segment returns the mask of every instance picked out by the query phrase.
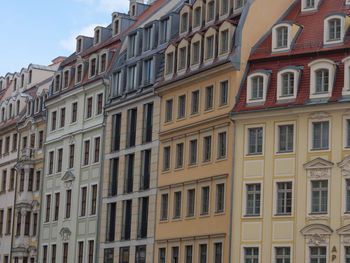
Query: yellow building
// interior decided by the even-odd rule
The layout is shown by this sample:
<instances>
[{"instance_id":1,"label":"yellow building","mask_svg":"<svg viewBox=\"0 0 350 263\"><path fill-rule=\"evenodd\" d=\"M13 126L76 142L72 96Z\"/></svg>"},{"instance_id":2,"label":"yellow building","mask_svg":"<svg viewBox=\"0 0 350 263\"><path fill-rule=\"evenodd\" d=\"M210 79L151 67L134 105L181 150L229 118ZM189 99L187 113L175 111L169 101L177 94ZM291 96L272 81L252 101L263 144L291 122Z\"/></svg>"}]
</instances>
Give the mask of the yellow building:
<instances>
[{"instance_id":1,"label":"yellow building","mask_svg":"<svg viewBox=\"0 0 350 263\"><path fill-rule=\"evenodd\" d=\"M349 89L349 73L350 57L343 50L350 47L349 39L345 37L348 27L349 10L343 8L346 1L335 1L327 0L308 6L304 0L295 3L281 19L277 21L255 48L249 59L249 69L231 116L235 124L234 175L232 254L231 260L237 262L331 262L344 263L350 261L350 219L349 215L350 207L349 152L350 140Z\"/></svg>"},{"instance_id":2,"label":"yellow building","mask_svg":"<svg viewBox=\"0 0 350 263\"><path fill-rule=\"evenodd\" d=\"M231 218L235 211L231 206L232 192L232 166L233 126L228 114L235 102L235 97L246 68L246 62L252 47L286 10L293 1L286 1L275 7L272 1L248 2L244 5L243 1L204 1L198 0L190 4L185 4L180 11L179 36L165 51L164 78L156 89L161 99L160 155L158 165L158 181L155 262L228 262L230 251ZM265 16L263 10L269 11L269 17Z\"/></svg>"}]
</instances>

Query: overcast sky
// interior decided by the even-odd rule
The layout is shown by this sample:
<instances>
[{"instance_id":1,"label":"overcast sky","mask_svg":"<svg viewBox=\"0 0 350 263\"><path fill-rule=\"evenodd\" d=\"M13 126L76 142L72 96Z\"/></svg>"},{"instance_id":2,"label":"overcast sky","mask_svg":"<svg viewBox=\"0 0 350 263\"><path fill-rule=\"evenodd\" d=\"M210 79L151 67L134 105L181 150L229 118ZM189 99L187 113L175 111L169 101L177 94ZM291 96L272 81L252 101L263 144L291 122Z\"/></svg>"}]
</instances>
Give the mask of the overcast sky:
<instances>
[{"instance_id":1,"label":"overcast sky","mask_svg":"<svg viewBox=\"0 0 350 263\"><path fill-rule=\"evenodd\" d=\"M98 25L106 26L111 23L111 15L113 11L124 12L128 12L129 0L35 0L31 1L21 0L5 0L1 1L0 20L0 76L4 76L8 72L19 72L24 66L25 68L31 63L45 65L49 65L53 59L59 56L68 56L75 51L75 38L79 35L93 36L93 29Z\"/></svg>"}]
</instances>

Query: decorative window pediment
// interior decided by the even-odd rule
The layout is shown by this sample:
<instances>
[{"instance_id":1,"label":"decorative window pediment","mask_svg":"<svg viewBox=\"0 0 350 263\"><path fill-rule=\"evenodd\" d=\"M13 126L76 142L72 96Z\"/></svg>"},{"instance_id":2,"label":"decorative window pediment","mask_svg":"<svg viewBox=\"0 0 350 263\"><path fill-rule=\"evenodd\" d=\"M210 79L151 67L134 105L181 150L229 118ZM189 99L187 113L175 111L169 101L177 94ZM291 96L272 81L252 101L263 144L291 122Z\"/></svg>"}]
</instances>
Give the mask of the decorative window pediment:
<instances>
[{"instance_id":1,"label":"decorative window pediment","mask_svg":"<svg viewBox=\"0 0 350 263\"><path fill-rule=\"evenodd\" d=\"M316 246L327 245L329 242L329 238L333 231L329 226L322 224L312 224L307 226L300 230L300 231L304 236L306 240L308 245Z\"/></svg>"},{"instance_id":2,"label":"decorative window pediment","mask_svg":"<svg viewBox=\"0 0 350 263\"><path fill-rule=\"evenodd\" d=\"M63 182L66 188L70 188L71 187L74 180L75 180L75 176L74 175L71 171L67 171L62 177L61 179Z\"/></svg>"},{"instance_id":3,"label":"decorative window pediment","mask_svg":"<svg viewBox=\"0 0 350 263\"><path fill-rule=\"evenodd\" d=\"M346 225L336 230L337 234L341 236L341 241L343 245L349 246L350 244L350 224Z\"/></svg>"},{"instance_id":4,"label":"decorative window pediment","mask_svg":"<svg viewBox=\"0 0 350 263\"><path fill-rule=\"evenodd\" d=\"M337 164L339 168L343 169L342 170L342 176L346 177L350 177L350 155L349 155L345 157L343 161L342 161Z\"/></svg>"},{"instance_id":5,"label":"decorative window pediment","mask_svg":"<svg viewBox=\"0 0 350 263\"><path fill-rule=\"evenodd\" d=\"M333 166L334 164L322 158L319 157L314 159L309 162L304 164L304 168L308 171L308 176L312 178L326 178L330 176L330 170Z\"/></svg>"}]
</instances>

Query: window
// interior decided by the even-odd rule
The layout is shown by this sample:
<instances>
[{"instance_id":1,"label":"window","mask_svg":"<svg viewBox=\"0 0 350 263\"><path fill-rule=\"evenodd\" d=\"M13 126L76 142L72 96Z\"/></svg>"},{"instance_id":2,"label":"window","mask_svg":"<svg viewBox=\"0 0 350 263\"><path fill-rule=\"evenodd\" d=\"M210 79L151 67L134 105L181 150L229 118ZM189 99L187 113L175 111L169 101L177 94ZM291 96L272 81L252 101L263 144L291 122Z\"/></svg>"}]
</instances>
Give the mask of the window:
<instances>
[{"instance_id":1,"label":"window","mask_svg":"<svg viewBox=\"0 0 350 263\"><path fill-rule=\"evenodd\" d=\"M144 41L143 39L144 49L145 51L150 50L152 47L152 27L149 27L144 29Z\"/></svg>"},{"instance_id":2,"label":"window","mask_svg":"<svg viewBox=\"0 0 350 263\"><path fill-rule=\"evenodd\" d=\"M122 87L122 75L120 71L116 73L114 73L113 82L114 88L113 90L115 95L117 96L121 95L123 90Z\"/></svg>"},{"instance_id":3,"label":"window","mask_svg":"<svg viewBox=\"0 0 350 263\"><path fill-rule=\"evenodd\" d=\"M113 263L114 261L114 248L106 248L108 249L104 249L104 253L103 262L106 263Z\"/></svg>"},{"instance_id":4,"label":"window","mask_svg":"<svg viewBox=\"0 0 350 263\"><path fill-rule=\"evenodd\" d=\"M290 215L292 212L292 182L278 182L277 185L277 205L276 214L279 215Z\"/></svg>"},{"instance_id":5,"label":"window","mask_svg":"<svg viewBox=\"0 0 350 263\"><path fill-rule=\"evenodd\" d=\"M187 47L186 46L181 48L180 47L179 54L179 70L185 69L186 65L186 57L187 59L186 54L187 56L186 51Z\"/></svg>"},{"instance_id":6,"label":"window","mask_svg":"<svg viewBox=\"0 0 350 263\"><path fill-rule=\"evenodd\" d=\"M246 216L258 216L260 215L261 197L261 184L257 183L259 184L247 184L246 187Z\"/></svg>"},{"instance_id":7,"label":"window","mask_svg":"<svg viewBox=\"0 0 350 263\"><path fill-rule=\"evenodd\" d=\"M315 6L315 0L304 0L304 7L305 9L314 8Z\"/></svg>"},{"instance_id":8,"label":"window","mask_svg":"<svg viewBox=\"0 0 350 263\"><path fill-rule=\"evenodd\" d=\"M193 217L195 213L195 189L191 189L187 190L187 212L186 216L189 217Z\"/></svg>"},{"instance_id":9,"label":"window","mask_svg":"<svg viewBox=\"0 0 350 263\"><path fill-rule=\"evenodd\" d=\"M93 263L94 255L94 240L89 240L88 243L88 263Z\"/></svg>"},{"instance_id":10,"label":"window","mask_svg":"<svg viewBox=\"0 0 350 263\"><path fill-rule=\"evenodd\" d=\"M137 85L137 66L135 65L128 68L128 84L129 90L133 90L136 89Z\"/></svg>"},{"instance_id":11,"label":"window","mask_svg":"<svg viewBox=\"0 0 350 263\"><path fill-rule=\"evenodd\" d=\"M69 250L68 246L68 243L63 243L63 263L68 263L68 248Z\"/></svg>"},{"instance_id":12,"label":"window","mask_svg":"<svg viewBox=\"0 0 350 263\"><path fill-rule=\"evenodd\" d=\"M57 166L57 172L61 172L62 170L62 163L63 153L63 149L58 149L58 153Z\"/></svg>"},{"instance_id":13,"label":"window","mask_svg":"<svg viewBox=\"0 0 350 263\"><path fill-rule=\"evenodd\" d=\"M8 208L7 212L7 216L6 231L6 235L10 234L11 230L12 214L12 208Z\"/></svg>"},{"instance_id":14,"label":"window","mask_svg":"<svg viewBox=\"0 0 350 263\"><path fill-rule=\"evenodd\" d=\"M221 38L221 48L220 53L223 54L227 53L229 50L229 30L224 30L223 32L222 30L220 34Z\"/></svg>"},{"instance_id":15,"label":"window","mask_svg":"<svg viewBox=\"0 0 350 263\"><path fill-rule=\"evenodd\" d=\"M118 183L119 165L119 158L114 158L112 159L111 160L110 167L109 186L109 192L108 196L116 196L117 194Z\"/></svg>"},{"instance_id":16,"label":"window","mask_svg":"<svg viewBox=\"0 0 350 263\"><path fill-rule=\"evenodd\" d=\"M329 122L327 121L323 121L325 122L313 122L312 125L312 135L313 133L312 140L312 149L315 150L319 150L328 149L329 147Z\"/></svg>"},{"instance_id":17,"label":"window","mask_svg":"<svg viewBox=\"0 0 350 263\"><path fill-rule=\"evenodd\" d=\"M128 45L129 49L128 52L129 50L129 58L135 56L136 54L137 47L136 44L136 34L134 34L129 36L129 41Z\"/></svg>"},{"instance_id":18,"label":"window","mask_svg":"<svg viewBox=\"0 0 350 263\"><path fill-rule=\"evenodd\" d=\"M72 144L70 145L69 146L69 155L68 168L71 169L74 167L74 150L75 146L76 145Z\"/></svg>"},{"instance_id":19,"label":"window","mask_svg":"<svg viewBox=\"0 0 350 263\"><path fill-rule=\"evenodd\" d=\"M149 199L148 197L141 197L143 198L139 198L138 217L137 237L140 238L147 238L148 219Z\"/></svg>"},{"instance_id":20,"label":"window","mask_svg":"<svg viewBox=\"0 0 350 263\"><path fill-rule=\"evenodd\" d=\"M229 85L228 87L228 82L227 80L225 81L220 82L220 93L219 102L219 106L222 106L227 105L228 101L228 91Z\"/></svg>"},{"instance_id":21,"label":"window","mask_svg":"<svg viewBox=\"0 0 350 263\"><path fill-rule=\"evenodd\" d=\"M170 162L171 154L171 150L170 146L168 146L163 148L163 171L167 171L170 170Z\"/></svg>"},{"instance_id":22,"label":"window","mask_svg":"<svg viewBox=\"0 0 350 263\"><path fill-rule=\"evenodd\" d=\"M294 94L294 85L295 87L294 80L294 73L292 72L288 72L281 75L282 89L281 96L286 97L295 95Z\"/></svg>"},{"instance_id":23,"label":"window","mask_svg":"<svg viewBox=\"0 0 350 263\"><path fill-rule=\"evenodd\" d=\"M46 209L45 222L49 222L50 218L51 201L51 195L49 194L50 195L46 195Z\"/></svg>"},{"instance_id":24,"label":"window","mask_svg":"<svg viewBox=\"0 0 350 263\"><path fill-rule=\"evenodd\" d=\"M200 41L196 41L198 42L193 43L192 50L193 48L192 61L192 65L195 65L199 63L200 61Z\"/></svg>"},{"instance_id":25,"label":"window","mask_svg":"<svg viewBox=\"0 0 350 263\"><path fill-rule=\"evenodd\" d=\"M1 192L5 192L6 190L6 186L7 174L7 170L3 170L2 177L2 183Z\"/></svg>"},{"instance_id":26,"label":"window","mask_svg":"<svg viewBox=\"0 0 350 263\"><path fill-rule=\"evenodd\" d=\"M49 167L48 172L49 174L53 174L53 168L54 156L54 152L52 151L50 152L49 153Z\"/></svg>"},{"instance_id":27,"label":"window","mask_svg":"<svg viewBox=\"0 0 350 263\"><path fill-rule=\"evenodd\" d=\"M179 248L177 245L176 247L172 247L171 260L172 263L179 263Z\"/></svg>"},{"instance_id":28,"label":"window","mask_svg":"<svg viewBox=\"0 0 350 263\"><path fill-rule=\"evenodd\" d=\"M0 236L2 236L3 232L3 224L4 220L3 222L4 218L4 210L0 210Z\"/></svg>"},{"instance_id":29,"label":"window","mask_svg":"<svg viewBox=\"0 0 350 263\"><path fill-rule=\"evenodd\" d=\"M252 90L251 99L262 99L263 97L263 77L261 76L254 76L256 77L252 77L251 82L252 80Z\"/></svg>"},{"instance_id":30,"label":"window","mask_svg":"<svg viewBox=\"0 0 350 263\"><path fill-rule=\"evenodd\" d=\"M57 112L55 111L53 111L51 115L51 129L52 131L56 130L56 124L57 116Z\"/></svg>"},{"instance_id":31,"label":"window","mask_svg":"<svg viewBox=\"0 0 350 263\"><path fill-rule=\"evenodd\" d=\"M210 136L205 136L203 139L203 162L210 162L211 160L211 149L212 137Z\"/></svg>"},{"instance_id":32,"label":"window","mask_svg":"<svg viewBox=\"0 0 350 263\"><path fill-rule=\"evenodd\" d=\"M55 206L54 217L54 221L57 221L59 217L59 213L60 199L60 193L55 193Z\"/></svg>"},{"instance_id":33,"label":"window","mask_svg":"<svg viewBox=\"0 0 350 263\"><path fill-rule=\"evenodd\" d=\"M121 113L113 115L112 124L112 148L112 152L118 151L120 148L120 143L121 125Z\"/></svg>"},{"instance_id":34,"label":"window","mask_svg":"<svg viewBox=\"0 0 350 263\"><path fill-rule=\"evenodd\" d=\"M68 88L69 82L69 70L66 70L64 73L64 74L63 78L64 76L63 83L63 88Z\"/></svg>"},{"instance_id":35,"label":"window","mask_svg":"<svg viewBox=\"0 0 350 263\"><path fill-rule=\"evenodd\" d=\"M207 47L206 48L206 59L212 59L214 55L214 36L210 36L206 38Z\"/></svg>"},{"instance_id":36,"label":"window","mask_svg":"<svg viewBox=\"0 0 350 263\"><path fill-rule=\"evenodd\" d=\"M346 179L345 184L346 182L346 197L345 204L346 202L345 207L345 212L348 213L350 212L350 179Z\"/></svg>"},{"instance_id":37,"label":"window","mask_svg":"<svg viewBox=\"0 0 350 263\"><path fill-rule=\"evenodd\" d=\"M96 114L98 115L102 114L103 106L103 94L98 94L97 97L97 110Z\"/></svg>"},{"instance_id":38,"label":"window","mask_svg":"<svg viewBox=\"0 0 350 263\"><path fill-rule=\"evenodd\" d=\"M15 177L15 170L13 167L10 171L10 181L8 190L11 191L15 190L14 189Z\"/></svg>"},{"instance_id":39,"label":"window","mask_svg":"<svg viewBox=\"0 0 350 263\"><path fill-rule=\"evenodd\" d=\"M193 28L199 27L201 24L201 7L197 7L196 9L195 7L194 14L194 23Z\"/></svg>"},{"instance_id":40,"label":"window","mask_svg":"<svg viewBox=\"0 0 350 263\"><path fill-rule=\"evenodd\" d=\"M173 219L179 219L181 216L181 212L182 192L178 191L179 192L174 192L174 204Z\"/></svg>"},{"instance_id":41,"label":"window","mask_svg":"<svg viewBox=\"0 0 350 263\"><path fill-rule=\"evenodd\" d=\"M248 247L244 248L244 262L247 263L258 263L259 261L259 248L255 247Z\"/></svg>"},{"instance_id":42,"label":"window","mask_svg":"<svg viewBox=\"0 0 350 263\"><path fill-rule=\"evenodd\" d=\"M75 123L77 120L77 116L78 104L79 103L76 102L72 103L72 112L71 119L71 123Z\"/></svg>"},{"instance_id":43,"label":"window","mask_svg":"<svg viewBox=\"0 0 350 263\"><path fill-rule=\"evenodd\" d=\"M213 86L209 86L205 88L205 110L211 110L213 107L213 102L214 88Z\"/></svg>"},{"instance_id":44,"label":"window","mask_svg":"<svg viewBox=\"0 0 350 263\"><path fill-rule=\"evenodd\" d=\"M77 70L76 83L80 83L82 81L83 71L82 73L83 69L83 65L81 64L77 66Z\"/></svg>"},{"instance_id":45,"label":"window","mask_svg":"<svg viewBox=\"0 0 350 263\"><path fill-rule=\"evenodd\" d=\"M181 168L183 167L184 151L184 144L182 143L180 143L176 145L176 168Z\"/></svg>"},{"instance_id":46,"label":"window","mask_svg":"<svg viewBox=\"0 0 350 263\"><path fill-rule=\"evenodd\" d=\"M24 234L25 236L29 236L30 228L31 212L29 211L27 211L25 217L25 225Z\"/></svg>"},{"instance_id":47,"label":"window","mask_svg":"<svg viewBox=\"0 0 350 263\"><path fill-rule=\"evenodd\" d=\"M83 252L84 248L84 243L83 241L79 241L78 244L78 263L83 263L83 258L84 250Z\"/></svg>"},{"instance_id":48,"label":"window","mask_svg":"<svg viewBox=\"0 0 350 263\"><path fill-rule=\"evenodd\" d=\"M320 69L315 72L315 76L316 80L315 82L316 84L315 88L316 88L315 92L317 93L321 93L328 92L329 84L329 71L326 69Z\"/></svg>"},{"instance_id":49,"label":"window","mask_svg":"<svg viewBox=\"0 0 350 263\"><path fill-rule=\"evenodd\" d=\"M151 164L151 150L149 149L141 152L141 171L140 186L140 190L144 190L149 189L150 183Z\"/></svg>"},{"instance_id":50,"label":"window","mask_svg":"<svg viewBox=\"0 0 350 263\"><path fill-rule=\"evenodd\" d=\"M199 113L199 90L197 90L192 92L191 103L191 114L195 114Z\"/></svg>"},{"instance_id":51,"label":"window","mask_svg":"<svg viewBox=\"0 0 350 263\"><path fill-rule=\"evenodd\" d=\"M134 167L134 159L135 155L134 154L130 154L125 156L125 165L124 184L124 193L131 193L133 190L133 185Z\"/></svg>"},{"instance_id":52,"label":"window","mask_svg":"<svg viewBox=\"0 0 350 263\"><path fill-rule=\"evenodd\" d=\"M135 146L136 134L137 116L137 108L132 109L128 110L127 115L127 134L126 143L126 147L131 147Z\"/></svg>"},{"instance_id":53,"label":"window","mask_svg":"<svg viewBox=\"0 0 350 263\"><path fill-rule=\"evenodd\" d=\"M114 30L113 29L114 35L120 34L119 33L119 20L117 20L119 19L115 20L113 25L115 26L113 28Z\"/></svg>"},{"instance_id":54,"label":"window","mask_svg":"<svg viewBox=\"0 0 350 263\"><path fill-rule=\"evenodd\" d=\"M144 245L142 246L136 246L136 250L135 263L146 263L146 246Z\"/></svg>"},{"instance_id":55,"label":"window","mask_svg":"<svg viewBox=\"0 0 350 263\"><path fill-rule=\"evenodd\" d=\"M174 57L174 53L172 52L170 53L168 53L167 56L167 67L166 74L170 74L173 73Z\"/></svg>"},{"instance_id":56,"label":"window","mask_svg":"<svg viewBox=\"0 0 350 263\"><path fill-rule=\"evenodd\" d=\"M178 119L184 118L186 113L186 95L182 95L178 97Z\"/></svg>"},{"instance_id":57,"label":"window","mask_svg":"<svg viewBox=\"0 0 350 263\"><path fill-rule=\"evenodd\" d=\"M43 263L47 263L48 252L48 248L47 245L44 245L43 248Z\"/></svg>"},{"instance_id":58,"label":"window","mask_svg":"<svg viewBox=\"0 0 350 263\"><path fill-rule=\"evenodd\" d=\"M229 9L229 1L227 0L221 0L221 10L220 14L223 15L227 13Z\"/></svg>"},{"instance_id":59,"label":"window","mask_svg":"<svg viewBox=\"0 0 350 263\"><path fill-rule=\"evenodd\" d=\"M216 213L220 213L224 212L225 204L225 184L223 183L218 183L220 184L216 184L216 202L215 211Z\"/></svg>"},{"instance_id":60,"label":"window","mask_svg":"<svg viewBox=\"0 0 350 263\"><path fill-rule=\"evenodd\" d=\"M65 214L65 218L70 218L71 210L71 190L66 190L66 205Z\"/></svg>"},{"instance_id":61,"label":"window","mask_svg":"<svg viewBox=\"0 0 350 263\"><path fill-rule=\"evenodd\" d=\"M154 66L153 59L149 59L144 62L144 84L146 85L152 83L153 79Z\"/></svg>"},{"instance_id":62,"label":"window","mask_svg":"<svg viewBox=\"0 0 350 263\"><path fill-rule=\"evenodd\" d=\"M199 263L207 263L207 244L199 244Z\"/></svg>"},{"instance_id":63,"label":"window","mask_svg":"<svg viewBox=\"0 0 350 263\"><path fill-rule=\"evenodd\" d=\"M191 245L186 245L185 248L185 262L183 263L192 263L193 261L193 246Z\"/></svg>"},{"instance_id":64,"label":"window","mask_svg":"<svg viewBox=\"0 0 350 263\"><path fill-rule=\"evenodd\" d=\"M214 263L222 263L222 243L220 242L216 242L218 243L214 243Z\"/></svg>"},{"instance_id":65,"label":"window","mask_svg":"<svg viewBox=\"0 0 350 263\"><path fill-rule=\"evenodd\" d=\"M194 140L191 140L189 144L190 144L189 147L190 154L189 155L189 165L195 165L197 162L197 148L198 140L196 139L192 139Z\"/></svg>"},{"instance_id":66,"label":"window","mask_svg":"<svg viewBox=\"0 0 350 263\"><path fill-rule=\"evenodd\" d=\"M90 140L86 140L84 143L84 160L83 165L87 165L89 164L89 160L90 144Z\"/></svg>"},{"instance_id":67,"label":"window","mask_svg":"<svg viewBox=\"0 0 350 263\"><path fill-rule=\"evenodd\" d=\"M294 125L282 125L278 126L279 141L278 142L278 152L282 153L289 152L293 152L294 144Z\"/></svg>"},{"instance_id":68,"label":"window","mask_svg":"<svg viewBox=\"0 0 350 263\"><path fill-rule=\"evenodd\" d=\"M209 214L209 210L210 194L210 190L209 186L205 186L201 188L201 215L207 215Z\"/></svg>"},{"instance_id":69,"label":"window","mask_svg":"<svg viewBox=\"0 0 350 263\"><path fill-rule=\"evenodd\" d=\"M123 202L123 207L122 224L122 228L121 239L124 240L130 240L131 228L132 207L132 200L126 200L124 201Z\"/></svg>"},{"instance_id":70,"label":"window","mask_svg":"<svg viewBox=\"0 0 350 263\"><path fill-rule=\"evenodd\" d=\"M173 113L172 115L173 107L173 100L171 99L166 101L165 112L166 110L165 115L166 115L165 119L165 122L169 122L172 121L172 117Z\"/></svg>"},{"instance_id":71,"label":"window","mask_svg":"<svg viewBox=\"0 0 350 263\"><path fill-rule=\"evenodd\" d=\"M113 203L108 203L107 206L107 220L106 227L107 225L106 232L106 240L107 242L111 242L115 240L115 235L116 211L116 204L115 202Z\"/></svg>"},{"instance_id":72,"label":"window","mask_svg":"<svg viewBox=\"0 0 350 263\"><path fill-rule=\"evenodd\" d=\"M218 133L218 146L217 159L222 159L226 158L226 152L227 152L226 148L226 143L227 133L225 132L222 132Z\"/></svg>"},{"instance_id":73,"label":"window","mask_svg":"<svg viewBox=\"0 0 350 263\"><path fill-rule=\"evenodd\" d=\"M276 29L276 47L277 49L282 48L287 48L288 46L288 27L284 26L282 26Z\"/></svg>"},{"instance_id":74,"label":"window","mask_svg":"<svg viewBox=\"0 0 350 263\"><path fill-rule=\"evenodd\" d=\"M162 194L161 197L161 205L160 220L163 221L168 220L168 194Z\"/></svg>"},{"instance_id":75,"label":"window","mask_svg":"<svg viewBox=\"0 0 350 263\"><path fill-rule=\"evenodd\" d=\"M86 215L86 211L87 197L87 187L82 187L81 190L81 197L80 195L81 200L80 215L80 216L84 216Z\"/></svg>"},{"instance_id":76,"label":"window","mask_svg":"<svg viewBox=\"0 0 350 263\"><path fill-rule=\"evenodd\" d=\"M161 263L166 263L166 248L159 248L158 258L158 262Z\"/></svg>"},{"instance_id":77,"label":"window","mask_svg":"<svg viewBox=\"0 0 350 263\"><path fill-rule=\"evenodd\" d=\"M55 77L54 84L54 92L58 92L60 88L60 75L56 75Z\"/></svg>"},{"instance_id":78,"label":"window","mask_svg":"<svg viewBox=\"0 0 350 263\"><path fill-rule=\"evenodd\" d=\"M100 72L104 72L106 71L107 59L107 54L102 54L101 57Z\"/></svg>"},{"instance_id":79,"label":"window","mask_svg":"<svg viewBox=\"0 0 350 263\"><path fill-rule=\"evenodd\" d=\"M263 144L263 128L261 127L257 127L259 128L249 128L248 131L248 154L251 155L258 154L262 154Z\"/></svg>"},{"instance_id":80,"label":"window","mask_svg":"<svg viewBox=\"0 0 350 263\"><path fill-rule=\"evenodd\" d=\"M35 237L37 233L38 218L38 214L37 213L33 213L33 223L32 236Z\"/></svg>"},{"instance_id":81,"label":"window","mask_svg":"<svg viewBox=\"0 0 350 263\"><path fill-rule=\"evenodd\" d=\"M328 181L326 180L314 180L316 181L311 181L311 213L319 214L323 214L327 213L328 209Z\"/></svg>"},{"instance_id":82,"label":"window","mask_svg":"<svg viewBox=\"0 0 350 263\"><path fill-rule=\"evenodd\" d=\"M142 141L144 143L150 142L152 141L153 123L153 103L147 103L149 104L144 104L143 111L143 122Z\"/></svg>"},{"instance_id":83,"label":"window","mask_svg":"<svg viewBox=\"0 0 350 263\"><path fill-rule=\"evenodd\" d=\"M311 247L309 248L310 262L313 263L323 263L327 262L327 251L326 247Z\"/></svg>"},{"instance_id":84,"label":"window","mask_svg":"<svg viewBox=\"0 0 350 263\"><path fill-rule=\"evenodd\" d=\"M18 212L17 215L17 221L16 232L16 236L20 236L21 234L21 222L22 224L21 220L22 220L21 212Z\"/></svg>"},{"instance_id":85,"label":"window","mask_svg":"<svg viewBox=\"0 0 350 263\"><path fill-rule=\"evenodd\" d=\"M97 60L98 59L94 58L92 60L91 58L90 65L90 77L92 77L96 75L96 68Z\"/></svg>"},{"instance_id":86,"label":"window","mask_svg":"<svg viewBox=\"0 0 350 263\"><path fill-rule=\"evenodd\" d=\"M207 21L212 21L215 17L215 3L216 2L212 1L208 3L207 19Z\"/></svg>"},{"instance_id":87,"label":"window","mask_svg":"<svg viewBox=\"0 0 350 263\"><path fill-rule=\"evenodd\" d=\"M92 185L91 188L92 195L91 200L91 208L90 213L91 215L95 215L96 214L97 202L97 185Z\"/></svg>"},{"instance_id":88,"label":"window","mask_svg":"<svg viewBox=\"0 0 350 263\"><path fill-rule=\"evenodd\" d=\"M166 18L161 21L161 27L160 38L160 43L163 43L168 41L170 37L170 18Z\"/></svg>"},{"instance_id":89,"label":"window","mask_svg":"<svg viewBox=\"0 0 350 263\"><path fill-rule=\"evenodd\" d=\"M291 262L291 258L290 247L275 247L275 257L276 263L287 263Z\"/></svg>"},{"instance_id":90,"label":"window","mask_svg":"<svg viewBox=\"0 0 350 263\"><path fill-rule=\"evenodd\" d=\"M181 20L181 28L180 33L183 33L187 31L188 29L188 13L184 13L183 15L182 13Z\"/></svg>"},{"instance_id":91,"label":"window","mask_svg":"<svg viewBox=\"0 0 350 263\"><path fill-rule=\"evenodd\" d=\"M100 161L100 137L98 137L94 139L94 163L96 163Z\"/></svg>"},{"instance_id":92,"label":"window","mask_svg":"<svg viewBox=\"0 0 350 263\"><path fill-rule=\"evenodd\" d=\"M38 170L36 173L36 184L35 191L39 191L40 189L41 174L40 170L39 172ZM14 175L14 170L13 173Z\"/></svg>"},{"instance_id":93,"label":"window","mask_svg":"<svg viewBox=\"0 0 350 263\"><path fill-rule=\"evenodd\" d=\"M87 102L85 103L87 103L86 118L88 119L92 117L92 97L88 98L87 97Z\"/></svg>"},{"instance_id":94,"label":"window","mask_svg":"<svg viewBox=\"0 0 350 263\"><path fill-rule=\"evenodd\" d=\"M344 247L345 251L345 263L349 263L350 261L350 247L348 246L346 246Z\"/></svg>"},{"instance_id":95,"label":"window","mask_svg":"<svg viewBox=\"0 0 350 263\"><path fill-rule=\"evenodd\" d=\"M24 169L21 169L20 178L19 192L23 192L24 191L24 187L25 175Z\"/></svg>"},{"instance_id":96,"label":"window","mask_svg":"<svg viewBox=\"0 0 350 263\"><path fill-rule=\"evenodd\" d=\"M337 41L341 40L341 23L341 19L337 18L333 18L333 19L328 20L328 41Z\"/></svg>"}]
</instances>

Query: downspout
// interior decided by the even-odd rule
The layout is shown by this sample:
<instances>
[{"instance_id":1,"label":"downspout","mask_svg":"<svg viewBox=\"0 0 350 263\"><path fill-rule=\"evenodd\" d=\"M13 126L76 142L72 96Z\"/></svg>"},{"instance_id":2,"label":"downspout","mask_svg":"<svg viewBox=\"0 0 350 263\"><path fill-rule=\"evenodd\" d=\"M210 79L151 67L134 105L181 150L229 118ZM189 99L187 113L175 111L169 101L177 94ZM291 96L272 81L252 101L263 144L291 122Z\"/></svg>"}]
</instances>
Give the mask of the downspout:
<instances>
[{"instance_id":1,"label":"downspout","mask_svg":"<svg viewBox=\"0 0 350 263\"><path fill-rule=\"evenodd\" d=\"M46 160L45 156L46 148L46 137L48 131L47 118L46 120L47 114L47 110L45 106L45 114L43 114L43 120L45 123L45 142L43 145L43 163L41 175L40 181L41 179L40 198L40 206L39 217L38 219L40 220L38 225L37 238L37 263L41 262L40 261L39 259L40 257L40 239L40 233L42 217L42 204L44 201L43 197L44 195L43 187L44 185L44 175Z\"/></svg>"},{"instance_id":2,"label":"downspout","mask_svg":"<svg viewBox=\"0 0 350 263\"><path fill-rule=\"evenodd\" d=\"M107 115L105 110L103 112L102 134L101 139L102 137L101 153L103 153L101 159L100 169L99 190L99 198L98 203L99 203L97 211L97 223L95 253L95 261L93 262L99 262L98 258L99 258L100 235L101 218L102 202L103 181L104 175L104 166L105 158L104 160L105 152L105 143L106 125ZM104 101L106 102L108 87L107 89L107 85L109 85L109 79L103 78L102 81L103 79L104 90L105 88L104 97ZM105 104L104 103L104 107L105 109Z\"/></svg>"},{"instance_id":3,"label":"downspout","mask_svg":"<svg viewBox=\"0 0 350 263\"><path fill-rule=\"evenodd\" d=\"M231 181L231 199L230 218L230 224L229 243L229 261L227 262L231 263L232 245L232 241L233 235L232 230L233 232L233 214L234 188L234 173L235 165L234 167L235 161L235 149L236 129L236 125L235 121L232 117L232 116L231 112L229 117L232 122L233 126L233 139L232 158L232 162Z\"/></svg>"}]
</instances>

